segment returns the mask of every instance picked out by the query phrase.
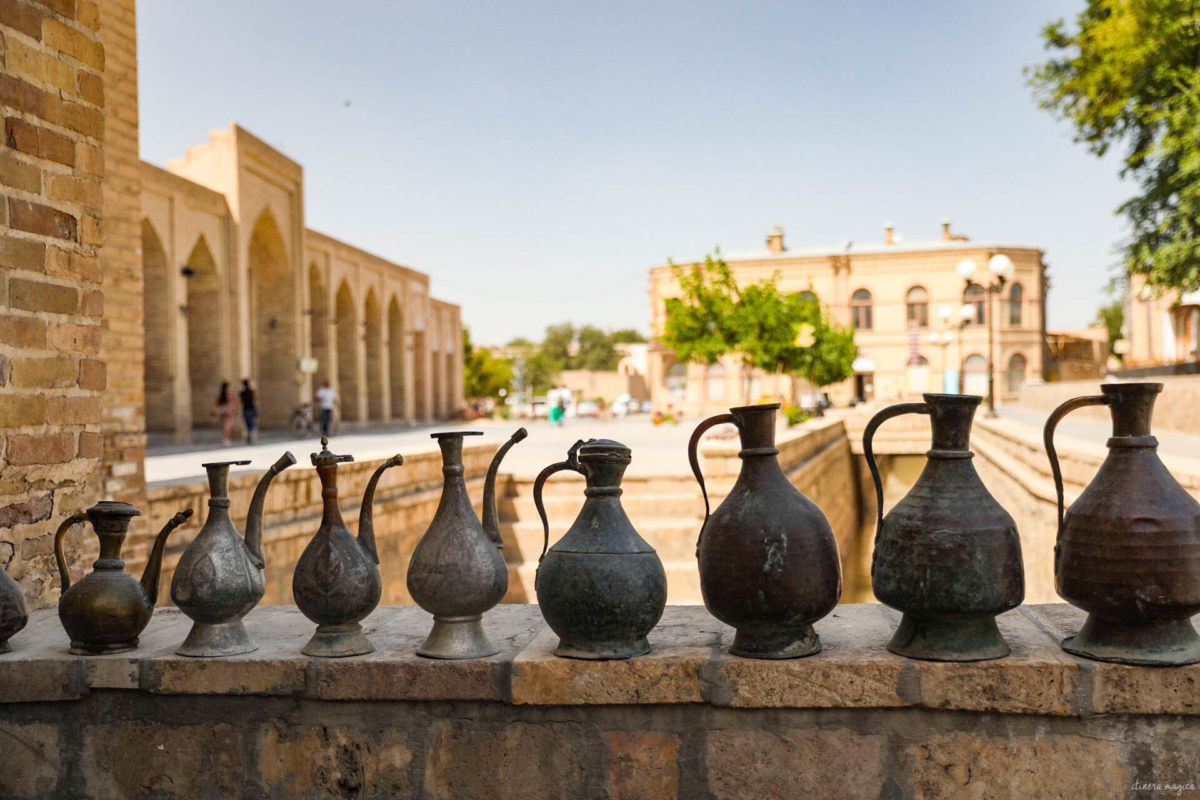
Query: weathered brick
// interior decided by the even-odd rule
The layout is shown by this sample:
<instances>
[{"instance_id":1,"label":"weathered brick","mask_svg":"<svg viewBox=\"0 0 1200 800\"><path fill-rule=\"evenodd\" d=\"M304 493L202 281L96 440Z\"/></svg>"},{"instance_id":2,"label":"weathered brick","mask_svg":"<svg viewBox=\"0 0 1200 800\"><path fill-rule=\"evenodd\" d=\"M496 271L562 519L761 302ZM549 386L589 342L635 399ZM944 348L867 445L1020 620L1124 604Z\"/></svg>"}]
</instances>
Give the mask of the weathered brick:
<instances>
[{"instance_id":1,"label":"weathered brick","mask_svg":"<svg viewBox=\"0 0 1200 800\"><path fill-rule=\"evenodd\" d=\"M55 132L17 118L10 117L5 120L5 133L8 146L22 152L48 159L72 167L75 161L75 145L73 141Z\"/></svg>"},{"instance_id":2,"label":"weathered brick","mask_svg":"<svg viewBox=\"0 0 1200 800\"><path fill-rule=\"evenodd\" d=\"M39 272L44 271L45 257L45 245L39 241L0 235L0 266L17 269Z\"/></svg>"},{"instance_id":3,"label":"weathered brick","mask_svg":"<svg viewBox=\"0 0 1200 800\"><path fill-rule=\"evenodd\" d=\"M20 160L9 153L0 153L0 184L8 188L36 194L41 193L41 171L38 166Z\"/></svg>"},{"instance_id":4,"label":"weathered brick","mask_svg":"<svg viewBox=\"0 0 1200 800\"><path fill-rule=\"evenodd\" d=\"M106 387L106 370L104 362L93 359L84 359L79 364L79 372L78 385L80 389L103 391Z\"/></svg>"},{"instance_id":5,"label":"weathered brick","mask_svg":"<svg viewBox=\"0 0 1200 800\"><path fill-rule=\"evenodd\" d=\"M13 75L0 73L0 104L37 116L42 117L45 111L46 92Z\"/></svg>"},{"instance_id":6,"label":"weathered brick","mask_svg":"<svg viewBox=\"0 0 1200 800\"><path fill-rule=\"evenodd\" d=\"M47 283L19 278L14 278L9 281L9 300L11 308L30 311L63 314L76 314L79 309L79 291L73 287Z\"/></svg>"},{"instance_id":7,"label":"weathered brick","mask_svg":"<svg viewBox=\"0 0 1200 800\"><path fill-rule=\"evenodd\" d=\"M104 242L104 235L102 221L98 216L87 214L83 214L80 219L79 232L79 237L78 241L82 244L86 245L101 246Z\"/></svg>"},{"instance_id":8,"label":"weathered brick","mask_svg":"<svg viewBox=\"0 0 1200 800\"><path fill-rule=\"evenodd\" d=\"M22 0L0 0L0 24L18 31L32 38L40 40L41 36L43 12L35 6Z\"/></svg>"},{"instance_id":9,"label":"weathered brick","mask_svg":"<svg viewBox=\"0 0 1200 800\"><path fill-rule=\"evenodd\" d=\"M84 293L81 299L81 312L84 316L91 317L98 317L102 316L104 308L104 298L103 293L99 290L93 290Z\"/></svg>"},{"instance_id":10,"label":"weathered brick","mask_svg":"<svg viewBox=\"0 0 1200 800\"><path fill-rule=\"evenodd\" d=\"M449 721L439 721L432 726L425 770L426 794L436 798L479 797L497 798L558 797L578 797L583 795L583 768L580 760L585 749L573 727L565 724L512 724L500 729L481 729Z\"/></svg>"},{"instance_id":11,"label":"weathered brick","mask_svg":"<svg viewBox=\"0 0 1200 800\"><path fill-rule=\"evenodd\" d=\"M881 795L884 783L882 737L877 734L861 734L848 730L800 728L777 732L755 729L709 731L707 742L707 762L710 793L716 798L819 797L873 798Z\"/></svg>"},{"instance_id":12,"label":"weathered brick","mask_svg":"<svg viewBox=\"0 0 1200 800\"><path fill-rule=\"evenodd\" d=\"M51 516L53 503L51 495L47 494L39 494L22 502L11 504L0 508L0 529L12 528L18 525L43 521Z\"/></svg>"},{"instance_id":13,"label":"weathered brick","mask_svg":"<svg viewBox=\"0 0 1200 800\"><path fill-rule=\"evenodd\" d=\"M50 322L47 328L47 341L50 348L58 351L84 353L92 354L98 351L100 336L100 328L96 326L89 326L66 323Z\"/></svg>"},{"instance_id":14,"label":"weathered brick","mask_svg":"<svg viewBox=\"0 0 1200 800\"><path fill-rule=\"evenodd\" d=\"M43 22L42 38L46 46L72 57L98 70L104 70L104 49L98 40L53 18L47 17Z\"/></svg>"},{"instance_id":15,"label":"weathered brick","mask_svg":"<svg viewBox=\"0 0 1200 800\"><path fill-rule=\"evenodd\" d=\"M104 83L101 76L86 70L78 70L77 75L77 95L84 101L100 107L104 107Z\"/></svg>"},{"instance_id":16,"label":"weathered brick","mask_svg":"<svg viewBox=\"0 0 1200 800\"><path fill-rule=\"evenodd\" d=\"M78 367L75 360L67 358L15 358L12 364L12 385L18 388L65 388L75 386L77 382Z\"/></svg>"},{"instance_id":17,"label":"weathered brick","mask_svg":"<svg viewBox=\"0 0 1200 800\"><path fill-rule=\"evenodd\" d=\"M6 37L5 67L8 73L52 85L56 89L69 92L74 90L75 68L53 54L28 45L14 37Z\"/></svg>"},{"instance_id":18,"label":"weathered brick","mask_svg":"<svg viewBox=\"0 0 1200 800\"><path fill-rule=\"evenodd\" d=\"M99 260L97 256L57 247L51 247L45 261L47 274L60 277L66 277L92 283L99 283L102 277Z\"/></svg>"},{"instance_id":19,"label":"weathered brick","mask_svg":"<svg viewBox=\"0 0 1200 800\"><path fill-rule=\"evenodd\" d=\"M52 200L78 204L91 209L100 209L102 201L102 191L100 182L96 179L88 178L82 178L71 175L51 175L47 182L47 196Z\"/></svg>"},{"instance_id":20,"label":"weathered brick","mask_svg":"<svg viewBox=\"0 0 1200 800\"><path fill-rule=\"evenodd\" d=\"M45 398L45 407L46 422L52 425L67 425L100 423L101 414L101 398L97 396L73 397L51 397Z\"/></svg>"},{"instance_id":21,"label":"weathered brick","mask_svg":"<svg viewBox=\"0 0 1200 800\"><path fill-rule=\"evenodd\" d=\"M53 551L53 534L47 532L39 536L34 536L24 539L21 544L21 557L26 561L40 557L49 556Z\"/></svg>"},{"instance_id":22,"label":"weathered brick","mask_svg":"<svg viewBox=\"0 0 1200 800\"><path fill-rule=\"evenodd\" d=\"M93 30L99 30L100 24L98 4L89 0L78 0L76 14L76 19L82 24Z\"/></svg>"},{"instance_id":23,"label":"weathered brick","mask_svg":"<svg viewBox=\"0 0 1200 800\"><path fill-rule=\"evenodd\" d=\"M79 435L78 454L78 458L98 458L102 456L103 452L103 436L98 433L84 431Z\"/></svg>"},{"instance_id":24,"label":"weathered brick","mask_svg":"<svg viewBox=\"0 0 1200 800\"><path fill-rule=\"evenodd\" d=\"M8 394L0 396L0 428L16 428L21 426L40 425L44 423L45 415L44 403L42 398L34 395L22 395Z\"/></svg>"},{"instance_id":25,"label":"weathered brick","mask_svg":"<svg viewBox=\"0 0 1200 800\"><path fill-rule=\"evenodd\" d=\"M24 317L9 315L0 315L0 342L16 347L29 348L44 348L47 340L47 326L45 321L34 317Z\"/></svg>"},{"instance_id":26,"label":"weathered brick","mask_svg":"<svg viewBox=\"0 0 1200 800\"><path fill-rule=\"evenodd\" d=\"M649 731L615 731L604 734L607 756L607 775L608 797L612 800L673 800L679 796L679 738L675 734Z\"/></svg>"},{"instance_id":27,"label":"weathered brick","mask_svg":"<svg viewBox=\"0 0 1200 800\"><path fill-rule=\"evenodd\" d=\"M368 797L408 797L412 795L408 775L408 768L413 756L406 742L407 734L402 730L382 730L368 734L351 730L323 727L297 730L292 725L270 725L259 736L260 772L263 783L260 790L265 797L280 794L303 797L361 796Z\"/></svg>"},{"instance_id":28,"label":"weathered brick","mask_svg":"<svg viewBox=\"0 0 1200 800\"><path fill-rule=\"evenodd\" d=\"M105 159L103 149L91 145L81 141L77 146L77 166L79 171L91 175L103 177L105 173Z\"/></svg>"},{"instance_id":29,"label":"weathered brick","mask_svg":"<svg viewBox=\"0 0 1200 800\"><path fill-rule=\"evenodd\" d=\"M120 722L107 725L90 725L83 729L83 750L79 768L84 780L84 794L89 797L126 797L170 795L176 797L234 797L242 794L240 781L244 735L240 729L229 724L166 725L132 722Z\"/></svg>"},{"instance_id":30,"label":"weathered brick","mask_svg":"<svg viewBox=\"0 0 1200 800\"><path fill-rule=\"evenodd\" d=\"M8 356L4 354L0 354L0 386L5 386L9 383L11 375L11 361Z\"/></svg>"},{"instance_id":31,"label":"weathered brick","mask_svg":"<svg viewBox=\"0 0 1200 800\"><path fill-rule=\"evenodd\" d=\"M44 117L47 121L94 138L103 139L105 127L103 111L51 95L45 98L45 108Z\"/></svg>"},{"instance_id":32,"label":"weathered brick","mask_svg":"<svg viewBox=\"0 0 1200 800\"><path fill-rule=\"evenodd\" d=\"M53 434L31 435L16 434L9 436L7 451L8 464L19 466L23 465L64 463L71 460L75 453L74 437L70 434Z\"/></svg>"},{"instance_id":33,"label":"weathered brick","mask_svg":"<svg viewBox=\"0 0 1200 800\"><path fill-rule=\"evenodd\" d=\"M70 240L74 240L79 234L78 222L74 217L67 213L42 204L25 201L9 197L8 204L11 227L31 233Z\"/></svg>"}]
</instances>

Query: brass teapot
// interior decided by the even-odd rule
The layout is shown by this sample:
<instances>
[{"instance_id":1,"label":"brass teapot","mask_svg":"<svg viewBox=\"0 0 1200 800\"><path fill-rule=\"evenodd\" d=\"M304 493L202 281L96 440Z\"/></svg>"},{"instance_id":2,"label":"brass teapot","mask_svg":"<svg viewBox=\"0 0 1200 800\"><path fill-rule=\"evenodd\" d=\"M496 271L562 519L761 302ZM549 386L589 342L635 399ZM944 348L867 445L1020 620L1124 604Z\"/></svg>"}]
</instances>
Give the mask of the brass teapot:
<instances>
[{"instance_id":1,"label":"brass teapot","mask_svg":"<svg viewBox=\"0 0 1200 800\"><path fill-rule=\"evenodd\" d=\"M163 551L169 535L193 515L191 507L176 513L157 535L140 582L125 571L121 551L132 517L142 514L137 508L125 502L101 501L87 510L86 515L73 515L60 525L54 538L54 550L62 586L59 608L60 619L71 640L70 653L80 655L113 654L135 649L140 634L149 622L156 603ZM63 546L63 539L69 528L88 520L100 541L100 555L91 573L72 585Z\"/></svg>"}]
</instances>

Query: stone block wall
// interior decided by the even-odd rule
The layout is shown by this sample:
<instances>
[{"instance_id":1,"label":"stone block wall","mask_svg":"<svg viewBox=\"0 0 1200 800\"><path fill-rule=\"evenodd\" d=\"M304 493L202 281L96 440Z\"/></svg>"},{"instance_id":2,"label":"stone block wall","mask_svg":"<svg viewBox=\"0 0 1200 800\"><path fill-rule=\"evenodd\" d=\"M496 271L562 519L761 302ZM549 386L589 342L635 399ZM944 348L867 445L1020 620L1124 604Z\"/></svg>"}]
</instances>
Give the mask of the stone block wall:
<instances>
[{"instance_id":1,"label":"stone block wall","mask_svg":"<svg viewBox=\"0 0 1200 800\"><path fill-rule=\"evenodd\" d=\"M102 322L106 304L101 285L106 134L106 55L97 3L83 0L37 3L30 0L8 0L0 5L0 88L5 144L0 154L0 224L0 480L0 564L11 561L8 568L34 606L49 603L54 596L52 538L56 522L94 502L99 493L102 452L102 399L107 371L101 354Z\"/></svg>"},{"instance_id":2,"label":"stone block wall","mask_svg":"<svg viewBox=\"0 0 1200 800\"><path fill-rule=\"evenodd\" d=\"M1120 382L1161 382L1165 387L1155 402L1155 429L1172 430L1200 435L1200 375L1171 375L1125 380ZM1085 380L1023 385L1018 405L1048 414L1063 402L1076 397L1100 394L1101 380ZM1087 407L1071 413L1068 419L1087 419L1105 421L1111 419L1109 409L1104 407Z\"/></svg>"}]
</instances>

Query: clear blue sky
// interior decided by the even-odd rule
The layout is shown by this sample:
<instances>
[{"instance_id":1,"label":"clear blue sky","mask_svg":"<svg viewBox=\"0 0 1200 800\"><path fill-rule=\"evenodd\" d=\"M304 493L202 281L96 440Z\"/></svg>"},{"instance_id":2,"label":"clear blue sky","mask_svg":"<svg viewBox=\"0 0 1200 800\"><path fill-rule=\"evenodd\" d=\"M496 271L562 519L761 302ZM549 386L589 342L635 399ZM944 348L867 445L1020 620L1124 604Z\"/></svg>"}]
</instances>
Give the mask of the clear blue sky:
<instances>
[{"instance_id":1,"label":"clear blue sky","mask_svg":"<svg viewBox=\"0 0 1200 800\"><path fill-rule=\"evenodd\" d=\"M499 343L519 334L538 339L546 324L560 321L648 329L647 272L655 264L698 257L718 245L728 252L759 248L767 229L781 223L791 247L880 240L885 220L909 241L937 237L942 216L973 238L1043 247L1053 283L1049 307L1050 327L1083 326L1096 314L1125 227L1113 211L1131 189L1117 178L1117 159L1097 160L1071 141L1070 129L1036 108L1021 69L1044 58L1038 31L1048 19L1077 14L1083 0L807 2L457 2L304 2L142 0L138 6L141 157L160 165L235 120L304 165L308 226L431 274L434 295L459 304L477 342Z\"/></svg>"}]
</instances>

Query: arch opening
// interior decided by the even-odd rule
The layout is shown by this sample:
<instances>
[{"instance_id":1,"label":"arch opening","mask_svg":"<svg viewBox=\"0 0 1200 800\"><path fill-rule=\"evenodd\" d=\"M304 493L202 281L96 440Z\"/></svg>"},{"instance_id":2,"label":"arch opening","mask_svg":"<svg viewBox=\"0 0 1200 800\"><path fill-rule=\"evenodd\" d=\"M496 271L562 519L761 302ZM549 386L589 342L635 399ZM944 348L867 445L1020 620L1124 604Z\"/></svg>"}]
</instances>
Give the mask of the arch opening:
<instances>
[{"instance_id":1,"label":"arch opening","mask_svg":"<svg viewBox=\"0 0 1200 800\"><path fill-rule=\"evenodd\" d=\"M224 373L221 358L226 349L226 338L221 327L221 284L214 259L205 238L201 236L192 249L186 262L186 312L188 371L188 382L190 389L191 418L194 424L207 419Z\"/></svg>"},{"instance_id":2,"label":"arch opening","mask_svg":"<svg viewBox=\"0 0 1200 800\"><path fill-rule=\"evenodd\" d=\"M399 420L405 418L405 389L404 356L406 341L403 316L397 298L393 296L388 306L387 336L388 379L389 379L391 414L392 419Z\"/></svg>"},{"instance_id":3,"label":"arch opening","mask_svg":"<svg viewBox=\"0 0 1200 800\"><path fill-rule=\"evenodd\" d=\"M322 274L317 264L313 262L309 269L309 296L310 304L307 313L309 317L311 356L317 360L317 369L314 374L315 386L321 386L327 380L332 380L330 369L331 354L329 346L329 318L328 299Z\"/></svg>"},{"instance_id":4,"label":"arch opening","mask_svg":"<svg viewBox=\"0 0 1200 800\"><path fill-rule=\"evenodd\" d=\"M169 267L167 256L161 240L151 223L144 218L142 225L145 348L144 379L146 427L148 431L172 431L175 426L174 410L175 392L171 353L173 312L180 313L170 306ZM217 394L214 386L212 396Z\"/></svg>"},{"instance_id":5,"label":"arch opening","mask_svg":"<svg viewBox=\"0 0 1200 800\"><path fill-rule=\"evenodd\" d=\"M292 410L299 397L299 383L296 363L299 350L297 345L295 320L297 311L294 280L290 272L285 244L276 221L269 211L264 211L255 224L248 249L248 268L252 301L251 338L253 373L251 377L258 390L261 427L283 427L289 422Z\"/></svg>"},{"instance_id":6,"label":"arch opening","mask_svg":"<svg viewBox=\"0 0 1200 800\"><path fill-rule=\"evenodd\" d=\"M363 324L365 341L367 409L368 418L372 420L382 420L386 418L383 372L383 353L381 309L373 288L368 291L364 307L364 317Z\"/></svg>"},{"instance_id":7,"label":"arch opening","mask_svg":"<svg viewBox=\"0 0 1200 800\"><path fill-rule=\"evenodd\" d=\"M360 389L358 377L358 322L355 303L348 286L344 280L340 285L335 298L335 318L334 322L337 354L337 389L339 394L343 419L347 421L359 421L361 416L359 405Z\"/></svg>"}]
</instances>

